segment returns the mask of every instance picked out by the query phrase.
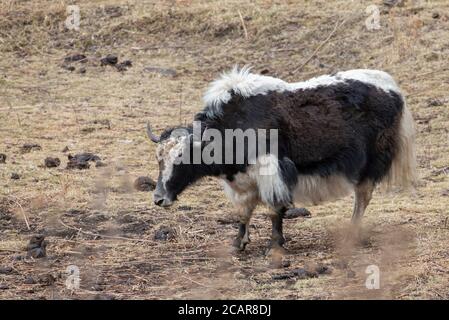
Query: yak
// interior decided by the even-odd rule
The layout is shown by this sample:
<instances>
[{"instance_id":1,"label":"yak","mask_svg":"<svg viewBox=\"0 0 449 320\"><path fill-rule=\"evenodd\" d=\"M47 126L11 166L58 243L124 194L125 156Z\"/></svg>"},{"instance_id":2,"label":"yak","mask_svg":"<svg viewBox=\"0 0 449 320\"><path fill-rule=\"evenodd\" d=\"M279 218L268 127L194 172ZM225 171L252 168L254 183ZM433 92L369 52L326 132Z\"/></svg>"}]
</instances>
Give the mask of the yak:
<instances>
[{"instance_id":1,"label":"yak","mask_svg":"<svg viewBox=\"0 0 449 320\"><path fill-rule=\"evenodd\" d=\"M154 135L148 123L147 132L150 139L158 144L156 154L159 167L159 176L153 197L156 205L164 207L171 206L183 190L205 176L213 176L221 179L225 192L239 212L239 232L232 245L242 251L249 242L249 224L253 211L258 204L269 206L272 225L272 233L269 249L282 248L285 241L282 229L283 217L287 209L297 203L304 205L313 205L342 198L353 192L355 198L352 220L356 226L364 214L376 186L397 187L404 191L413 185L416 179L415 134L413 119L398 85L388 73L377 70L357 69L319 76L303 82L290 83L274 77L252 73L249 67L234 68L211 83L204 96L204 107L193 119L200 124L199 134L195 134L193 126L167 128L160 136ZM212 129L226 137L226 130L237 130L241 132L264 130L276 130L276 135L264 135L266 141L276 139L276 150L267 150L263 153L247 153L237 161L238 154L232 156L233 161L206 161L202 158L195 162L192 155L197 151L202 151L219 142L227 146L215 148L212 154L236 152L236 145L230 147L227 140L205 138L207 131ZM243 145L250 149L261 141L249 142L245 139ZM262 174L261 169L268 166L271 174ZM189 161L178 161L186 154ZM184 134L173 134L181 130Z\"/></svg>"}]
</instances>

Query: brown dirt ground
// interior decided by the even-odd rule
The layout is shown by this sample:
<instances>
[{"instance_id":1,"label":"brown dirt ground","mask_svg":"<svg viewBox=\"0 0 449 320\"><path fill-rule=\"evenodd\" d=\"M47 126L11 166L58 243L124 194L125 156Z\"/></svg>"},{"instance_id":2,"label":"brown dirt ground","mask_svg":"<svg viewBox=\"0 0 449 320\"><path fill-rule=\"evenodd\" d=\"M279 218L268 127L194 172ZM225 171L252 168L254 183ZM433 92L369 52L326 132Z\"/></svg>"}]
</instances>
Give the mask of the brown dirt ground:
<instances>
[{"instance_id":1,"label":"brown dirt ground","mask_svg":"<svg viewBox=\"0 0 449 320\"><path fill-rule=\"evenodd\" d=\"M449 229L448 218L449 190L448 118L449 114L449 6L446 0L404 2L391 8L378 1L297 1L266 0L246 1L124 1L80 0L81 24L79 31L65 30L66 7L71 1L25 1L7 0L0 3L0 152L7 155L6 164L0 164L0 299L113 299L194 298L343 299L384 298L407 299L449 299ZM184 193L177 204L166 210L152 206L150 193L133 191L133 179L143 175L158 176L153 146L145 136L144 125L149 119L158 131L167 126L191 121L193 115L202 108L201 96L209 81L235 64L252 64L254 70L294 81L350 68L374 68L390 72L401 85L417 123L418 138L419 186L413 195L376 193L364 219L363 231L358 241L348 241L352 199L348 198L329 204L311 207L312 218L286 221L285 232L288 239L285 269L272 269L263 253L270 231L266 208L259 207L251 224L252 242L243 254L229 254L230 244L236 232L232 208L215 179L205 179ZM66 170L67 154L90 151L100 156L106 167L91 166L88 170ZM32 235L42 232L48 236L47 258L24 258L24 248ZM372 263L380 267L381 290L365 289L366 267ZM366 6L379 4L381 30L366 31ZM108 54L117 54L120 61L131 59L133 66L119 73L113 66L100 66L100 59ZM66 288L66 267L74 264L80 269L81 288L73 291ZM326 267L331 271L307 278L281 276L297 268L315 269L317 265ZM72 62L73 71L62 68L64 57L77 53L86 54L88 62ZM294 73L344 18L345 23L305 66ZM154 240L154 234L162 226L173 228L173 235L166 241ZM175 69L176 76L145 71L146 66ZM59 168L45 168L44 161L47 156L61 158ZM42 149L21 153L21 147L26 143L38 143ZM18 173L21 179L11 180L11 173ZM61 152L67 145L70 152Z\"/></svg>"}]
</instances>

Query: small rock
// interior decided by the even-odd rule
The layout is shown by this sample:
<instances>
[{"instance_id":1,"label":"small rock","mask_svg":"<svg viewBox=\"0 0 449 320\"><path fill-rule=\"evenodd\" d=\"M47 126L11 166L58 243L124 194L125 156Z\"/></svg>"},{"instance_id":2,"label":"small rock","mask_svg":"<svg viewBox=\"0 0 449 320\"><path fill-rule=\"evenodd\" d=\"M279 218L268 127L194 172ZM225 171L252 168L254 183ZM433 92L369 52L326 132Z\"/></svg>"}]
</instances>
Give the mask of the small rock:
<instances>
[{"instance_id":1,"label":"small rock","mask_svg":"<svg viewBox=\"0 0 449 320\"><path fill-rule=\"evenodd\" d=\"M38 258L46 257L46 248L49 242L45 240L45 236L40 234L32 236L32 237L29 242L26 249L27 249L27 257Z\"/></svg>"},{"instance_id":2,"label":"small rock","mask_svg":"<svg viewBox=\"0 0 449 320\"><path fill-rule=\"evenodd\" d=\"M6 163L6 160L7 156L6 155L1 153L0 156L0 163L2 163L2 164Z\"/></svg>"},{"instance_id":3,"label":"small rock","mask_svg":"<svg viewBox=\"0 0 449 320\"><path fill-rule=\"evenodd\" d=\"M72 54L74 55L70 55L64 58L64 62L68 63L73 62L83 62L83 63L87 62L87 57L83 54Z\"/></svg>"},{"instance_id":4,"label":"small rock","mask_svg":"<svg viewBox=\"0 0 449 320\"><path fill-rule=\"evenodd\" d=\"M298 217L302 217L309 218L311 217L311 215L310 211L305 208L291 208L285 212L284 218L287 219L294 219Z\"/></svg>"},{"instance_id":5,"label":"small rock","mask_svg":"<svg viewBox=\"0 0 449 320\"><path fill-rule=\"evenodd\" d=\"M39 144L31 143L25 143L21 148L21 152L23 153L27 153L33 151L38 151L42 150L42 148Z\"/></svg>"},{"instance_id":6,"label":"small rock","mask_svg":"<svg viewBox=\"0 0 449 320\"><path fill-rule=\"evenodd\" d=\"M435 61L439 59L439 54L435 52L432 52L425 54L424 57L428 62Z\"/></svg>"},{"instance_id":7,"label":"small rock","mask_svg":"<svg viewBox=\"0 0 449 320\"><path fill-rule=\"evenodd\" d=\"M432 14L432 18L434 19L438 19L440 16L441 15L437 12L433 12Z\"/></svg>"},{"instance_id":8,"label":"small rock","mask_svg":"<svg viewBox=\"0 0 449 320\"><path fill-rule=\"evenodd\" d=\"M56 280L56 278L51 274L42 274L37 277L37 282L45 286L49 286L54 284Z\"/></svg>"},{"instance_id":9,"label":"small rock","mask_svg":"<svg viewBox=\"0 0 449 320\"><path fill-rule=\"evenodd\" d=\"M118 61L118 57L116 55L108 54L108 55L100 60L100 62L102 66L109 65L116 65Z\"/></svg>"},{"instance_id":10,"label":"small rock","mask_svg":"<svg viewBox=\"0 0 449 320\"><path fill-rule=\"evenodd\" d=\"M440 106L444 105L444 102L441 100L437 98L431 98L427 100L427 106L430 107Z\"/></svg>"},{"instance_id":11,"label":"small rock","mask_svg":"<svg viewBox=\"0 0 449 320\"><path fill-rule=\"evenodd\" d=\"M272 279L275 280L284 280L294 278L301 279L314 278L318 277L318 273L314 271L310 271L304 268L298 268L285 273L272 275Z\"/></svg>"},{"instance_id":12,"label":"small rock","mask_svg":"<svg viewBox=\"0 0 449 320\"><path fill-rule=\"evenodd\" d=\"M165 241L170 240L174 238L176 233L174 229L170 227L165 226L161 226L155 233L154 238L156 240Z\"/></svg>"},{"instance_id":13,"label":"small rock","mask_svg":"<svg viewBox=\"0 0 449 320\"><path fill-rule=\"evenodd\" d=\"M14 180L19 180L20 179L20 175L16 173L12 173L11 175L11 179Z\"/></svg>"},{"instance_id":14,"label":"small rock","mask_svg":"<svg viewBox=\"0 0 449 320\"><path fill-rule=\"evenodd\" d=\"M0 274L10 274L13 270L13 268L9 266L0 266Z\"/></svg>"},{"instance_id":15,"label":"small rock","mask_svg":"<svg viewBox=\"0 0 449 320\"><path fill-rule=\"evenodd\" d=\"M191 211L193 208L190 206L182 205L178 207L178 210L183 211Z\"/></svg>"},{"instance_id":16,"label":"small rock","mask_svg":"<svg viewBox=\"0 0 449 320\"><path fill-rule=\"evenodd\" d=\"M295 276L300 279L315 278L318 276L317 272L308 270L303 268L299 268L292 271Z\"/></svg>"},{"instance_id":17,"label":"small rock","mask_svg":"<svg viewBox=\"0 0 449 320\"><path fill-rule=\"evenodd\" d=\"M272 279L275 280L283 280L290 279L294 277L294 274L290 272L291 273L287 273L277 274L272 275Z\"/></svg>"},{"instance_id":18,"label":"small rock","mask_svg":"<svg viewBox=\"0 0 449 320\"><path fill-rule=\"evenodd\" d=\"M61 151L64 153L68 152L69 151L70 151L68 147L69 146L65 146L63 150Z\"/></svg>"},{"instance_id":19,"label":"small rock","mask_svg":"<svg viewBox=\"0 0 449 320\"><path fill-rule=\"evenodd\" d=\"M132 61L130 60L126 60L116 65L117 70L120 71L125 71L130 67L132 66Z\"/></svg>"},{"instance_id":20,"label":"small rock","mask_svg":"<svg viewBox=\"0 0 449 320\"><path fill-rule=\"evenodd\" d=\"M59 166L61 162L59 158L47 157L44 162L46 167L48 168L52 168L57 167Z\"/></svg>"},{"instance_id":21,"label":"small rock","mask_svg":"<svg viewBox=\"0 0 449 320\"><path fill-rule=\"evenodd\" d=\"M46 257L46 249L44 248L37 248L29 250L27 256L36 259Z\"/></svg>"},{"instance_id":22,"label":"small rock","mask_svg":"<svg viewBox=\"0 0 449 320\"><path fill-rule=\"evenodd\" d=\"M85 211L78 209L69 209L65 214L65 215L70 216L76 216L81 215L86 213Z\"/></svg>"},{"instance_id":23,"label":"small rock","mask_svg":"<svg viewBox=\"0 0 449 320\"><path fill-rule=\"evenodd\" d=\"M384 0L383 3L385 5L391 7L398 5L402 5L401 4L403 0Z\"/></svg>"},{"instance_id":24,"label":"small rock","mask_svg":"<svg viewBox=\"0 0 449 320\"><path fill-rule=\"evenodd\" d=\"M81 74L85 74L86 72L86 68L83 67L81 68L77 71Z\"/></svg>"},{"instance_id":25,"label":"small rock","mask_svg":"<svg viewBox=\"0 0 449 320\"><path fill-rule=\"evenodd\" d=\"M156 186L156 182L152 179L149 177L145 176L141 176L136 179L134 183L134 188L139 191L150 191L154 190Z\"/></svg>"},{"instance_id":26,"label":"small rock","mask_svg":"<svg viewBox=\"0 0 449 320\"><path fill-rule=\"evenodd\" d=\"M283 260L285 261L282 261L282 266L283 268L287 268L290 267L291 263L291 262L287 260Z\"/></svg>"},{"instance_id":27,"label":"small rock","mask_svg":"<svg viewBox=\"0 0 449 320\"><path fill-rule=\"evenodd\" d=\"M22 261L24 257L21 255L16 255L11 259L14 261Z\"/></svg>"},{"instance_id":28,"label":"small rock","mask_svg":"<svg viewBox=\"0 0 449 320\"><path fill-rule=\"evenodd\" d=\"M98 156L92 153L88 152L84 153L76 154L75 156L69 155L68 154L68 159L71 160L71 159L75 159L78 161L86 161L84 162L93 161L98 161L102 159Z\"/></svg>"},{"instance_id":29,"label":"small rock","mask_svg":"<svg viewBox=\"0 0 449 320\"><path fill-rule=\"evenodd\" d=\"M78 169L80 170L85 169L89 169L90 167L89 161L94 161L96 162L102 160L98 156L92 153L81 153L74 156L73 157L70 153L68 156L69 163L68 161L66 169Z\"/></svg>"},{"instance_id":30,"label":"small rock","mask_svg":"<svg viewBox=\"0 0 449 320\"><path fill-rule=\"evenodd\" d=\"M87 162L73 160L69 160L69 161L67 164L66 169L80 169L78 170L88 169L90 168L90 164Z\"/></svg>"},{"instance_id":31,"label":"small rock","mask_svg":"<svg viewBox=\"0 0 449 320\"><path fill-rule=\"evenodd\" d=\"M173 69L157 67L145 67L144 70L146 72L154 73L158 73L165 76L175 77L177 74L177 72Z\"/></svg>"},{"instance_id":32,"label":"small rock","mask_svg":"<svg viewBox=\"0 0 449 320\"><path fill-rule=\"evenodd\" d=\"M27 276L24 280L24 282L22 283L27 284L35 284L36 282L33 277L29 276Z\"/></svg>"},{"instance_id":33,"label":"small rock","mask_svg":"<svg viewBox=\"0 0 449 320\"><path fill-rule=\"evenodd\" d=\"M0 283L0 290L8 290L9 288L9 286L3 283Z\"/></svg>"},{"instance_id":34,"label":"small rock","mask_svg":"<svg viewBox=\"0 0 449 320\"><path fill-rule=\"evenodd\" d=\"M104 12L105 13L111 17L113 18L122 16L122 8L118 6L116 6L108 5L103 8Z\"/></svg>"},{"instance_id":35,"label":"small rock","mask_svg":"<svg viewBox=\"0 0 449 320\"><path fill-rule=\"evenodd\" d=\"M319 264L318 265L315 269L316 273L321 274L330 274L332 273L332 269L329 267L325 265Z\"/></svg>"}]
</instances>

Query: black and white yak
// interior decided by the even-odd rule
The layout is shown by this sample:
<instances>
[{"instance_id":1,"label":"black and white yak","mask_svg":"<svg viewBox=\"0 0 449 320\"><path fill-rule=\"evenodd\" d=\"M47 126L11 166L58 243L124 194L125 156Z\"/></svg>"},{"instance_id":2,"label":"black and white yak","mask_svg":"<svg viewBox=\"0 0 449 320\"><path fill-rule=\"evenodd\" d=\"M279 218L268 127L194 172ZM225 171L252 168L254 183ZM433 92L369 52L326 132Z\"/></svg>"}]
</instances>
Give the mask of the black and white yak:
<instances>
[{"instance_id":1,"label":"black and white yak","mask_svg":"<svg viewBox=\"0 0 449 320\"><path fill-rule=\"evenodd\" d=\"M260 202L272 209L272 227L271 248L282 247L285 241L282 230L282 221L285 210L295 202L302 204L315 204L340 198L354 192L355 200L352 221L360 221L377 185L407 187L414 183L416 173L413 119L398 86L390 75L382 71L358 69L320 76L304 82L288 83L280 79L251 73L248 68L234 69L212 82L204 97L205 108L195 116L195 121L201 121L201 133L208 129L217 129L225 135L225 129L278 129L278 144L277 157L269 153L260 156L252 165L246 155L244 163L238 164L201 163L190 164L177 161L183 152L206 148L211 141L196 142L191 127L183 128L188 134L179 136L171 134L175 128L166 129L160 137L153 134L148 126L148 134L151 140L158 143L157 156L160 171L153 202L159 206L170 206L181 192L191 184L205 176L219 177L223 182L225 192L238 209L240 220L239 231L233 245L242 250L250 240L248 226L253 211ZM274 169L274 174L260 175L262 159Z\"/></svg>"}]
</instances>

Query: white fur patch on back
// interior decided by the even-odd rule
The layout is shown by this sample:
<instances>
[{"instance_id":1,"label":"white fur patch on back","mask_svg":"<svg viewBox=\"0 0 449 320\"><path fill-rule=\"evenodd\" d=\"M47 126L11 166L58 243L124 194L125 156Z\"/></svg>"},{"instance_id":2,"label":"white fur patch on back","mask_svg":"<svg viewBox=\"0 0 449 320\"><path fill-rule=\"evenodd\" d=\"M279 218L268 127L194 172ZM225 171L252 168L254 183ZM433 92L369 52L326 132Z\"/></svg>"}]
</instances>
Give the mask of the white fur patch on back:
<instances>
[{"instance_id":1,"label":"white fur patch on back","mask_svg":"<svg viewBox=\"0 0 449 320\"><path fill-rule=\"evenodd\" d=\"M383 71L378 70L362 69L357 69L336 73L336 78L341 77L345 79L349 79L356 80L373 85L387 92L391 90L399 94L401 94L400 90L394 79L387 73Z\"/></svg>"},{"instance_id":2,"label":"white fur patch on back","mask_svg":"<svg viewBox=\"0 0 449 320\"><path fill-rule=\"evenodd\" d=\"M208 114L209 117L220 115L222 112L221 106L230 101L232 92L245 98L260 94L265 94L271 91L280 91L288 89L288 84L282 80L272 77L250 73L250 67L244 67L238 70L238 67L234 67L230 72L223 73L220 78L212 82L203 97L205 105L209 107Z\"/></svg>"},{"instance_id":3,"label":"white fur patch on back","mask_svg":"<svg viewBox=\"0 0 449 320\"><path fill-rule=\"evenodd\" d=\"M232 92L246 98L260 94L266 94L271 91L276 91L280 92L287 91L293 91L301 89L312 89L321 86L328 86L343 83L348 79L357 80L372 85L387 92L391 90L400 94L400 90L393 78L387 73L379 70L359 69L339 72L334 75L324 75L300 82L292 83L288 83L280 79L268 76L260 75L251 73L249 67L244 67L240 69L234 67L230 72L222 74L220 78L212 82L203 97L204 102L206 106L206 114L210 119L222 115L222 106L231 100Z\"/></svg>"}]
</instances>

